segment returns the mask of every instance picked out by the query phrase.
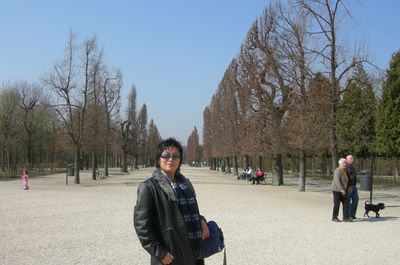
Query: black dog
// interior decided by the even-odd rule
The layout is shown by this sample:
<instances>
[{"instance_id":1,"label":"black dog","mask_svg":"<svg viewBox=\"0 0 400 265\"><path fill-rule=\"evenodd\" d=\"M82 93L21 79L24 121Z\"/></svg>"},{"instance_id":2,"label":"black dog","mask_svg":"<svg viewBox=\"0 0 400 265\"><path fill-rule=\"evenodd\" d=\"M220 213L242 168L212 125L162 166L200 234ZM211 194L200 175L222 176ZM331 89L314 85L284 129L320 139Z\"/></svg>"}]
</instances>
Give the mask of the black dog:
<instances>
[{"instance_id":1,"label":"black dog","mask_svg":"<svg viewBox=\"0 0 400 265\"><path fill-rule=\"evenodd\" d=\"M369 211L371 211L375 212L376 216L376 218L378 218L380 217L379 212L379 210L381 210L385 208L384 203L379 203L375 205L376 204L369 204L369 201L366 201L365 204L365 209L364 218L367 214L368 218L370 216L368 215Z\"/></svg>"}]
</instances>

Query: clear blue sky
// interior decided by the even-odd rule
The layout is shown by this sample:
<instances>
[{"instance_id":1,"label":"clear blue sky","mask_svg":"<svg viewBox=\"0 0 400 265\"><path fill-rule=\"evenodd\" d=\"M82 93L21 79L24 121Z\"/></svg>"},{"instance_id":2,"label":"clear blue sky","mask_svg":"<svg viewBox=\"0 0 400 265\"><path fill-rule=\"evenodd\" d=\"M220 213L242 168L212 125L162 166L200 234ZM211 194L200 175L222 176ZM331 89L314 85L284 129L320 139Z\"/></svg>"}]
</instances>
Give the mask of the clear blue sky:
<instances>
[{"instance_id":1,"label":"clear blue sky","mask_svg":"<svg viewBox=\"0 0 400 265\"><path fill-rule=\"evenodd\" d=\"M123 95L123 112L125 112L126 98L132 84L136 84L138 110L145 102L148 110L148 119L154 120L163 138L174 136L185 144L190 133L196 125L202 139L203 110L209 103L230 61L236 56L248 30L253 21L261 15L263 9L270 1L252 0L168 0L128 0L124 1L88 0L25 0L0 0L0 82L11 82L19 80L38 81L51 67L54 62L62 58L69 31L77 32L79 41L96 34L101 48L105 50L105 60L108 65L120 68L124 76ZM365 0L351 7L355 22L349 27L348 41L361 38L367 42L370 57L379 66L385 69L393 52L400 48L400 21L399 17L400 1L394 0Z\"/></svg>"}]
</instances>

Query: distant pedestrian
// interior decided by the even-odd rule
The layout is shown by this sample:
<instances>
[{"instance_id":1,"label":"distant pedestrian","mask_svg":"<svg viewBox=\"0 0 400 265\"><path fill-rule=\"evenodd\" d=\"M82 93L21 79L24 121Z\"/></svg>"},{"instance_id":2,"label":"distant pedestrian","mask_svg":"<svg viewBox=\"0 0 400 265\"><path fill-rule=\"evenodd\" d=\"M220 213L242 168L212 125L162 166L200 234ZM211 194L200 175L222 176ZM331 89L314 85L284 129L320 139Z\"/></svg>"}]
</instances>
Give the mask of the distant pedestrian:
<instances>
[{"instance_id":1,"label":"distant pedestrian","mask_svg":"<svg viewBox=\"0 0 400 265\"><path fill-rule=\"evenodd\" d=\"M352 219L356 219L356 215L358 204L359 199L358 192L356 184L357 184L356 172L353 166L354 157L351 154L346 157L347 167L346 167L348 178L349 178L348 183L348 189L347 194L348 192L349 208L349 217Z\"/></svg>"},{"instance_id":2,"label":"distant pedestrian","mask_svg":"<svg viewBox=\"0 0 400 265\"><path fill-rule=\"evenodd\" d=\"M24 190L29 190L29 176L28 171L24 170L26 171L22 171L21 176L21 178Z\"/></svg>"},{"instance_id":3,"label":"distant pedestrian","mask_svg":"<svg viewBox=\"0 0 400 265\"><path fill-rule=\"evenodd\" d=\"M343 211L343 221L347 222L352 221L349 217L349 211L347 193L348 177L346 171L346 158L342 158L338 160L339 167L335 169L331 187L333 195L333 201L334 207L333 205L332 221L339 222L341 221L338 218L340 203L342 203Z\"/></svg>"}]
</instances>

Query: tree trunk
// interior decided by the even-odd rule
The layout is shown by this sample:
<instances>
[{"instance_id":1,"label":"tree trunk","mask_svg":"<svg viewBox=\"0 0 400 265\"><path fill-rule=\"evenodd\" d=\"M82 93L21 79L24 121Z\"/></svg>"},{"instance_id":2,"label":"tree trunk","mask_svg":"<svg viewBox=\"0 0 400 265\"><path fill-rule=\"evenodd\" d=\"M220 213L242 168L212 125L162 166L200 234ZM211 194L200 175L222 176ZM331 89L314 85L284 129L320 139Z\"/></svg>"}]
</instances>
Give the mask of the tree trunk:
<instances>
[{"instance_id":1,"label":"tree trunk","mask_svg":"<svg viewBox=\"0 0 400 265\"><path fill-rule=\"evenodd\" d=\"M2 157L1 161L2 165L1 166L3 172L5 171L6 159L6 151L4 150L2 150Z\"/></svg>"},{"instance_id":2,"label":"tree trunk","mask_svg":"<svg viewBox=\"0 0 400 265\"><path fill-rule=\"evenodd\" d=\"M91 160L92 176L92 180L96 180L97 178L96 174L97 164L96 154L95 151L92 151L91 154L92 159Z\"/></svg>"},{"instance_id":3,"label":"tree trunk","mask_svg":"<svg viewBox=\"0 0 400 265\"><path fill-rule=\"evenodd\" d=\"M260 169L264 169L265 170L263 166L263 156L259 155L261 156L258 156L258 166Z\"/></svg>"},{"instance_id":4,"label":"tree trunk","mask_svg":"<svg viewBox=\"0 0 400 265\"><path fill-rule=\"evenodd\" d=\"M290 157L291 165L291 173L294 175L299 172L299 166L296 160L296 158L293 153Z\"/></svg>"},{"instance_id":5,"label":"tree trunk","mask_svg":"<svg viewBox=\"0 0 400 265\"><path fill-rule=\"evenodd\" d=\"M338 159L337 155L338 151L337 146L337 142L336 127L337 123L336 121L337 117L336 102L332 102L332 110L331 108L332 114L331 112L332 118L332 122L330 131L331 137L330 141L331 139L332 164L332 169L334 169L337 167L338 163Z\"/></svg>"},{"instance_id":6,"label":"tree trunk","mask_svg":"<svg viewBox=\"0 0 400 265\"><path fill-rule=\"evenodd\" d=\"M229 157L226 157L226 162L225 173L231 173L231 166Z\"/></svg>"},{"instance_id":7,"label":"tree trunk","mask_svg":"<svg viewBox=\"0 0 400 265\"><path fill-rule=\"evenodd\" d=\"M10 161L10 152L8 151L6 151L7 159L6 157L6 162L8 171L8 175L11 176L11 172ZM5 175L6 177L6 174Z\"/></svg>"},{"instance_id":8,"label":"tree trunk","mask_svg":"<svg viewBox=\"0 0 400 265\"><path fill-rule=\"evenodd\" d=\"M328 161L328 152L324 152L324 154L322 155L321 168L323 177L324 176L328 176L330 175L330 171Z\"/></svg>"},{"instance_id":9,"label":"tree trunk","mask_svg":"<svg viewBox=\"0 0 400 265\"><path fill-rule=\"evenodd\" d=\"M90 153L85 154L87 153L85 153L84 157L85 161L85 169L88 170L90 169Z\"/></svg>"},{"instance_id":10,"label":"tree trunk","mask_svg":"<svg viewBox=\"0 0 400 265\"><path fill-rule=\"evenodd\" d=\"M213 158L209 158L209 161L210 165L209 163L210 170L215 170L214 167L214 159Z\"/></svg>"},{"instance_id":11,"label":"tree trunk","mask_svg":"<svg viewBox=\"0 0 400 265\"><path fill-rule=\"evenodd\" d=\"M220 170L221 172L225 172L226 166L225 159L221 158L223 159L220 159L220 163L218 163L222 166L220 166Z\"/></svg>"},{"instance_id":12,"label":"tree trunk","mask_svg":"<svg viewBox=\"0 0 400 265\"><path fill-rule=\"evenodd\" d=\"M121 161L122 159L121 171L126 173L128 172L127 157L127 150L124 150L127 148L122 148L122 154L121 154L122 156Z\"/></svg>"},{"instance_id":13,"label":"tree trunk","mask_svg":"<svg viewBox=\"0 0 400 265\"><path fill-rule=\"evenodd\" d=\"M272 185L274 186L278 186L283 185L283 179L282 160L282 154L279 154L273 153L272 158L272 174L273 172L272 179Z\"/></svg>"},{"instance_id":14,"label":"tree trunk","mask_svg":"<svg viewBox=\"0 0 400 265\"><path fill-rule=\"evenodd\" d=\"M109 155L108 148L109 150L108 144L108 140L106 140L104 154L104 176L107 177L109 176L108 168L109 164Z\"/></svg>"},{"instance_id":15,"label":"tree trunk","mask_svg":"<svg viewBox=\"0 0 400 265\"><path fill-rule=\"evenodd\" d=\"M306 170L306 155L304 151L302 151L300 152L299 165L299 176L298 191L305 191Z\"/></svg>"},{"instance_id":16,"label":"tree trunk","mask_svg":"<svg viewBox=\"0 0 400 265\"><path fill-rule=\"evenodd\" d=\"M75 171L74 173L75 175L74 183L76 184L80 184L80 157L81 151L79 147L76 147L75 154L75 159L74 163Z\"/></svg>"},{"instance_id":17,"label":"tree trunk","mask_svg":"<svg viewBox=\"0 0 400 265\"><path fill-rule=\"evenodd\" d=\"M235 156L234 159L233 163L234 161L234 174L237 175L239 174L238 169L238 163L237 156Z\"/></svg>"},{"instance_id":18,"label":"tree trunk","mask_svg":"<svg viewBox=\"0 0 400 265\"><path fill-rule=\"evenodd\" d=\"M311 159L311 175L314 176L316 175L316 156L313 155Z\"/></svg>"},{"instance_id":19,"label":"tree trunk","mask_svg":"<svg viewBox=\"0 0 400 265\"><path fill-rule=\"evenodd\" d=\"M28 135L28 140L27 147L28 163L31 164L33 163L33 138L31 134L29 132Z\"/></svg>"},{"instance_id":20,"label":"tree trunk","mask_svg":"<svg viewBox=\"0 0 400 265\"><path fill-rule=\"evenodd\" d=\"M370 201L371 205L373 202L372 202L373 186L373 178L374 172L373 174L374 166L374 159L375 161L373 154L370 158L369 170L370 174Z\"/></svg>"},{"instance_id":21,"label":"tree trunk","mask_svg":"<svg viewBox=\"0 0 400 265\"><path fill-rule=\"evenodd\" d=\"M245 162L244 160L245 163L243 164L245 164L244 167L244 168L248 168L250 166L249 161L249 157L250 156L246 155L244 157Z\"/></svg>"},{"instance_id":22,"label":"tree trunk","mask_svg":"<svg viewBox=\"0 0 400 265\"><path fill-rule=\"evenodd\" d=\"M138 155L134 155L134 160L135 168L137 168L138 170L139 166L139 160Z\"/></svg>"}]
</instances>

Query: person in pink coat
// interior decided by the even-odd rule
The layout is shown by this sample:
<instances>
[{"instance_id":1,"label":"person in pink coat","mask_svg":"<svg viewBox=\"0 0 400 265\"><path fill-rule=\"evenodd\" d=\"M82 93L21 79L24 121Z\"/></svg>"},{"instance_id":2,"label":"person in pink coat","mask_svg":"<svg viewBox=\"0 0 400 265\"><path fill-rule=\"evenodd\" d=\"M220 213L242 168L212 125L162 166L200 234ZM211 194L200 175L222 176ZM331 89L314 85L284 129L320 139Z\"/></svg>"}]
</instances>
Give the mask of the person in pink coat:
<instances>
[{"instance_id":1,"label":"person in pink coat","mask_svg":"<svg viewBox=\"0 0 400 265\"><path fill-rule=\"evenodd\" d=\"M29 176L28 171L22 171L21 177L24 189L25 190L29 190L29 186L28 184L29 180Z\"/></svg>"},{"instance_id":2,"label":"person in pink coat","mask_svg":"<svg viewBox=\"0 0 400 265\"><path fill-rule=\"evenodd\" d=\"M259 184L261 179L264 177L265 173L261 168L258 168L255 174L255 176L253 176L253 180L252 184L255 184L255 180L257 183L258 186Z\"/></svg>"}]
</instances>

